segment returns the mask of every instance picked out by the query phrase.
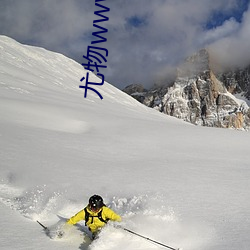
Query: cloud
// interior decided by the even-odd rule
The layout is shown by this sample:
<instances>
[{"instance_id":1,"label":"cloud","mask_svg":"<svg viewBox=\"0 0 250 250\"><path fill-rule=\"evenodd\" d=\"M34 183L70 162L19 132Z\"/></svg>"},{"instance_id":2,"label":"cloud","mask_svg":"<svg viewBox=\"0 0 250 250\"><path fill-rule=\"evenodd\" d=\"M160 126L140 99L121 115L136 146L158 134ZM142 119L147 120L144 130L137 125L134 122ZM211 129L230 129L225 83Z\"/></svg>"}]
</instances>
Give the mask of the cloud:
<instances>
[{"instance_id":1,"label":"cloud","mask_svg":"<svg viewBox=\"0 0 250 250\"><path fill-rule=\"evenodd\" d=\"M249 41L250 39L250 9L244 13L241 23L238 23L238 27L224 37L220 39L215 40L214 42L210 44L210 50L213 54L216 60L219 64L223 64L225 67L246 66L250 64L250 55L249 57L250 45ZM225 28L226 24L220 29Z\"/></svg>"},{"instance_id":2,"label":"cloud","mask_svg":"<svg viewBox=\"0 0 250 250\"><path fill-rule=\"evenodd\" d=\"M233 34L237 33L240 27L240 25L233 17L228 20L225 21L222 25L212 29L204 31L204 33L200 40L200 43L203 44L210 44L216 41L220 40Z\"/></svg>"},{"instance_id":3,"label":"cloud","mask_svg":"<svg viewBox=\"0 0 250 250\"><path fill-rule=\"evenodd\" d=\"M110 12L106 13L110 20L101 24L108 29L107 42L101 45L109 50L107 69L103 71L106 80L118 87L122 88L131 83L141 83L148 87L154 83L168 77L168 72L183 59L204 46L210 46L217 55L226 61L230 60L227 49L235 48L241 44L240 54L247 54L244 49L249 49L247 41L250 35L249 26L249 14L246 10L241 22L238 17L242 7L238 0L199 0L153 0L108 0L100 3L110 8ZM93 12L98 9L94 4L94 0L50 0L38 1L26 0L18 1L0 0L0 33L10 36L21 42L41 46L62 53L83 63L82 55L86 54L87 48L93 38L91 34L97 29L93 27L93 20L98 18ZM217 18L220 16L223 21L219 23ZM208 24L213 24L213 28L208 28ZM237 10L237 17L233 17Z\"/></svg>"},{"instance_id":4,"label":"cloud","mask_svg":"<svg viewBox=\"0 0 250 250\"><path fill-rule=\"evenodd\" d=\"M77 51L81 45L81 41L84 45L84 39L82 39L86 33L90 31L92 27L93 11L94 4L91 5L91 1L87 1L83 8L79 1L55 0L33 1L31 0L15 1L2 0L0 3L0 33L8 35L22 42L43 46L47 48L62 52L69 55L72 51L67 50L73 43Z\"/></svg>"}]
</instances>

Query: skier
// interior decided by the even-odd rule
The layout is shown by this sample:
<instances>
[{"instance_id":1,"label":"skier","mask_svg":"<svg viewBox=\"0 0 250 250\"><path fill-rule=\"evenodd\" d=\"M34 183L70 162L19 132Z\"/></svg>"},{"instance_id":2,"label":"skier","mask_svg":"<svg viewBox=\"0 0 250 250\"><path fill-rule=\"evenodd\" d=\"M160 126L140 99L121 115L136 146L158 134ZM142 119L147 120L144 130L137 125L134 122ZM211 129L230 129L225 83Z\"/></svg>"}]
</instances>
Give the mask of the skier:
<instances>
[{"instance_id":1,"label":"skier","mask_svg":"<svg viewBox=\"0 0 250 250\"><path fill-rule=\"evenodd\" d=\"M94 239L97 235L101 228L105 226L105 225L109 220L121 222L121 217L112 210L110 208L106 207L101 196L97 195L94 195L89 198L89 203L86 207L70 218L67 222L67 224L71 225L75 224L81 220L85 220L85 224L89 229L92 233L92 238Z\"/></svg>"}]
</instances>

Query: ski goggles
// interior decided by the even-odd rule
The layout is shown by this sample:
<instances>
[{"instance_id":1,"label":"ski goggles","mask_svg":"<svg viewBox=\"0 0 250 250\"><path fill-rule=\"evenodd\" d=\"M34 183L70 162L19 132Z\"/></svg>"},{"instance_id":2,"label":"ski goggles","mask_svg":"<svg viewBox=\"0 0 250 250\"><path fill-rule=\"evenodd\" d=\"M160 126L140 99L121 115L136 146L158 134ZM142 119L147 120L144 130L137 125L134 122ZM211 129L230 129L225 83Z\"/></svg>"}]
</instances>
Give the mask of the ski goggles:
<instances>
[{"instance_id":1,"label":"ski goggles","mask_svg":"<svg viewBox=\"0 0 250 250\"><path fill-rule=\"evenodd\" d=\"M96 206L90 205L89 207L91 211L96 212L100 210L102 208L100 208Z\"/></svg>"}]
</instances>

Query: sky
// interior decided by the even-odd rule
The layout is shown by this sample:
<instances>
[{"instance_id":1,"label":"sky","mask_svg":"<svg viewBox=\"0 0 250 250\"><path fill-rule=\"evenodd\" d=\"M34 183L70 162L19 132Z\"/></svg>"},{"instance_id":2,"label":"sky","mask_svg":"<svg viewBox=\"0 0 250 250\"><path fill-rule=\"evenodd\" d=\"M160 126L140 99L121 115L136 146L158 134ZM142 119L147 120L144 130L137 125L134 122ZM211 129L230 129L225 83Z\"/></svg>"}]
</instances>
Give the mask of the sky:
<instances>
[{"instance_id":1,"label":"sky","mask_svg":"<svg viewBox=\"0 0 250 250\"><path fill-rule=\"evenodd\" d=\"M156 83L167 81L172 71L181 61L201 48L210 48L218 61L224 64L240 64L244 66L250 62L249 55L250 45L249 41L250 35L250 17L249 0L135 0L108 0L99 2L111 10L105 13L109 18L107 22L98 23L109 30L105 35L107 42L98 44L108 50L107 68L102 70L106 81L121 89L132 83L139 83L149 87ZM101 9L95 5L95 0L46 0L42 1L22 0L0 0L0 34L9 36L22 43L43 47L50 50L62 53L67 56L74 59L80 63L86 63L82 56L86 55L88 47L94 38L91 33L99 30L93 26L93 21L99 19L93 12Z\"/></svg>"}]
</instances>

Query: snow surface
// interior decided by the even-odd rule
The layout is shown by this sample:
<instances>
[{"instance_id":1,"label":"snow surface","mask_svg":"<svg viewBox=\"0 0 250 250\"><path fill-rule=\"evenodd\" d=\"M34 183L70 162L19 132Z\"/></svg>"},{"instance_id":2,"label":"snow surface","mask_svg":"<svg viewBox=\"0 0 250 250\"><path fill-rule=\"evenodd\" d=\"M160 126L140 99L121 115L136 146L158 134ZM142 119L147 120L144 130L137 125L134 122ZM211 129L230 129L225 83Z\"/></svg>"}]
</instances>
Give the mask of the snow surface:
<instances>
[{"instance_id":1,"label":"snow surface","mask_svg":"<svg viewBox=\"0 0 250 250\"><path fill-rule=\"evenodd\" d=\"M55 225L64 223L57 215L68 218L83 208L87 204L89 196L96 193L102 195L107 205L121 215L123 219L122 226L174 248L180 247L184 250L250 250L250 183L249 148L250 136L248 132L194 126L163 114L142 105L124 93L107 83L97 88L105 99L101 100L94 92L88 92L88 97L84 99L84 90L79 88L80 80L86 73L82 66L62 55L39 48L22 45L7 37L0 35L0 204L1 220L0 249L45 249L134 250L141 249L146 250L163 249L163 247L109 225L103 229L98 239L92 243L84 233L86 229L83 222L66 230L65 237L50 239L36 222L37 219L53 229ZM92 81L97 78L92 74Z\"/></svg>"}]
</instances>

